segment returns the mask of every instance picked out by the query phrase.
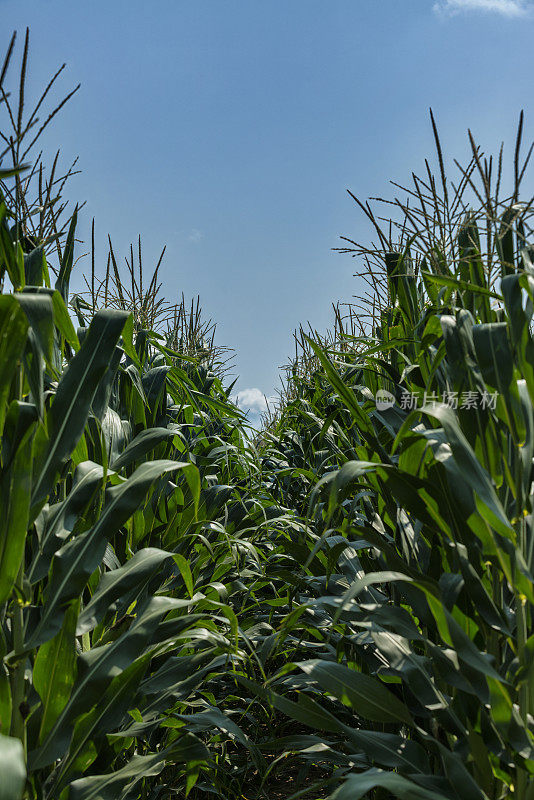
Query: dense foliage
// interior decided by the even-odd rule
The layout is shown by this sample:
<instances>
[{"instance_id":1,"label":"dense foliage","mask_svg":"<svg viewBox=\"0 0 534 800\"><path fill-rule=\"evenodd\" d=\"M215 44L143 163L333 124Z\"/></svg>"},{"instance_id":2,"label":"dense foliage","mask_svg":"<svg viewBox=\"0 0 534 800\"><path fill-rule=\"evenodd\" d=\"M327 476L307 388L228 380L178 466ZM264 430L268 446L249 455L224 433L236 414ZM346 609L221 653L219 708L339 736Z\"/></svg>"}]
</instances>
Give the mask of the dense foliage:
<instances>
[{"instance_id":1,"label":"dense foliage","mask_svg":"<svg viewBox=\"0 0 534 800\"><path fill-rule=\"evenodd\" d=\"M534 251L528 243L530 207L519 203L519 136L513 193L502 201L492 186L491 165L476 149L457 189L446 182L438 140L442 184L414 179L418 209L401 205L402 227L382 228L368 206L362 207L377 229L377 247L346 247L371 266L374 290L371 319L362 333L307 339L305 359L292 364L281 409L260 434L252 436L204 342L146 326L147 314L128 308L127 297L101 308L68 294L75 249L76 213L64 233L55 277L47 253L50 231L28 227L19 167L0 173L1 182L16 181L0 205L0 559L0 800L164 800L168 798L419 798L423 800L534 800L533 572L534 343L530 324L534 307Z\"/></svg>"}]
</instances>

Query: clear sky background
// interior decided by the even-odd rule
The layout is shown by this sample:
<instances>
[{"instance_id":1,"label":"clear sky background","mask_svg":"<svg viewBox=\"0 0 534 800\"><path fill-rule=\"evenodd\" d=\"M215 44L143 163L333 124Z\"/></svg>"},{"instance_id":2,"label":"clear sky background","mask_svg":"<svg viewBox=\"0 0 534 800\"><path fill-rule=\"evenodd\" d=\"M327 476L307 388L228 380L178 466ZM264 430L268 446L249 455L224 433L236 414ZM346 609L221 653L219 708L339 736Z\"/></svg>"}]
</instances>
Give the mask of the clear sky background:
<instances>
[{"instance_id":1,"label":"clear sky background","mask_svg":"<svg viewBox=\"0 0 534 800\"><path fill-rule=\"evenodd\" d=\"M77 155L83 173L72 180L69 192L73 200L86 200L79 231L87 241L92 217L96 219L97 257L104 262L108 231L121 254L141 232L147 265L168 245L162 276L168 300L200 294L205 313L218 323L218 343L237 349L238 388L256 410L259 396L272 394L278 384L278 370L292 351L292 331L302 321L324 330L332 321L331 303L359 294L353 259L333 252L341 234L364 240L370 234L346 189L362 197L394 194L387 181L408 181L412 171L420 172L433 149L428 107L434 108L446 154L461 160L467 156L466 131L469 126L485 149L493 153L504 139L511 159L519 110L525 108L527 141L534 135L534 104L531 55L534 30L534 11L530 0L213 0L91 0L90 4L65 0L0 0L0 49L5 51L12 29L19 32L19 56L25 27L30 26L29 88L34 97L64 60L68 63L59 88L65 91L81 81L81 90L62 111L44 143L51 150L60 145L65 164Z\"/></svg>"}]
</instances>

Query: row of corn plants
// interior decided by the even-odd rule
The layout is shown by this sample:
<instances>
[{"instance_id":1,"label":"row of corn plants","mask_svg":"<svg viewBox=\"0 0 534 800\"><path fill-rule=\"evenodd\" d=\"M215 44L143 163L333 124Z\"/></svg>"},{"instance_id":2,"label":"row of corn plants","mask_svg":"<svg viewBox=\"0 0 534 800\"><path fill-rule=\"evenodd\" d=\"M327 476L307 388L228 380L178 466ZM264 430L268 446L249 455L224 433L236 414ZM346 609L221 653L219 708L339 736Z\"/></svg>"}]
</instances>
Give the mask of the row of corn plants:
<instances>
[{"instance_id":1,"label":"row of corn plants","mask_svg":"<svg viewBox=\"0 0 534 800\"><path fill-rule=\"evenodd\" d=\"M166 712L181 698L178 710L187 712L203 676L227 666L237 654L237 620L226 600L224 577L239 569L239 529L255 511L229 481L248 480L248 468L234 442L238 415L215 376L183 367L183 359L147 330L134 330L131 314L114 310L99 310L88 324L75 331L66 304L75 230L72 225L55 288L51 288L41 247L26 254L15 239L5 204L0 211L1 260L15 291L0 296L1 332L0 430L2 435L0 566L1 639L0 710L4 795L38 797L114 797L145 783L172 763L172 790L178 790L182 773L191 788L199 771L191 766L208 761L207 745L194 733L221 724L207 700L201 701L199 718L186 725ZM229 522L223 527L219 521L223 504Z\"/></svg>"},{"instance_id":2,"label":"row of corn plants","mask_svg":"<svg viewBox=\"0 0 534 800\"><path fill-rule=\"evenodd\" d=\"M353 800L362 796L476 800L534 797L533 566L534 548L532 474L533 453L534 349L531 323L534 304L534 269L529 234L530 206L519 202L518 187L524 167L519 165L520 127L515 162L516 189L500 203L490 185L491 167L474 145L471 167L462 171L464 184L451 190L444 175L440 194L431 175L425 182L415 178L413 196L420 199L419 213L399 203L404 215L401 246L395 246L369 206L362 207L378 231L379 243L374 248L346 247L372 262L376 288L372 328L365 337L347 336L337 347L310 340L307 348L316 358L304 376L295 374L286 406L266 438L275 491L306 521L306 532L292 544L294 556L306 569L294 575L295 606L277 635L299 639L293 658L264 680L246 684L250 694L315 732L288 744L308 752L313 743L320 748L315 757L331 763L343 783L332 795L338 800ZM469 211L461 200L468 191L481 201L477 211Z\"/></svg>"}]
</instances>

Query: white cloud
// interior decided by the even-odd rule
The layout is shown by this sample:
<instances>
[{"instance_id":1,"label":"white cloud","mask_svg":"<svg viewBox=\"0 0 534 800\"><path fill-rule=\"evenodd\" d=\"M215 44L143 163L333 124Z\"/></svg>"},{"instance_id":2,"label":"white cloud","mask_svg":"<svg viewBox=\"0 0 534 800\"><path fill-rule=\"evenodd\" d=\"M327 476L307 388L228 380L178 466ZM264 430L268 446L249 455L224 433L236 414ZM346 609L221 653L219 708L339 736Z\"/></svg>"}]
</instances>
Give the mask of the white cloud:
<instances>
[{"instance_id":1,"label":"white cloud","mask_svg":"<svg viewBox=\"0 0 534 800\"><path fill-rule=\"evenodd\" d=\"M200 242L203 238L203 233L199 230L195 228L193 228L190 232L188 236L188 240L191 242L196 243Z\"/></svg>"},{"instance_id":2,"label":"white cloud","mask_svg":"<svg viewBox=\"0 0 534 800\"><path fill-rule=\"evenodd\" d=\"M250 411L253 415L258 415L265 412L270 404L271 406L276 401L276 397L266 397L259 388L254 387L244 389L238 392L232 399L243 411Z\"/></svg>"},{"instance_id":3,"label":"white cloud","mask_svg":"<svg viewBox=\"0 0 534 800\"><path fill-rule=\"evenodd\" d=\"M510 18L523 16L528 12L531 7L531 3L526 0L438 0L433 7L435 12L452 15L464 11L477 11L494 12Z\"/></svg>"}]
</instances>

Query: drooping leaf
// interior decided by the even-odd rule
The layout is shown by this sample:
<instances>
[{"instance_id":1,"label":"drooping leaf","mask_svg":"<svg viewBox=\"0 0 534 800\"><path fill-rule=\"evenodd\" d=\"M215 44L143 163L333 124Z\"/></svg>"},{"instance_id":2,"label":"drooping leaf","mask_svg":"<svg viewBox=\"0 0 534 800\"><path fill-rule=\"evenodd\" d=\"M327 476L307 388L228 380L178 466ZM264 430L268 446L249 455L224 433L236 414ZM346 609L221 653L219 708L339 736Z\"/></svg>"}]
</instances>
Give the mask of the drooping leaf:
<instances>
[{"instance_id":1,"label":"drooping leaf","mask_svg":"<svg viewBox=\"0 0 534 800\"><path fill-rule=\"evenodd\" d=\"M97 313L92 322L81 349L71 361L63 375L50 409L46 416L45 426L39 431L35 445L33 486L32 491L32 506L36 515L51 490L59 470L71 454L83 432L94 395L105 372L115 348L127 315L117 311L104 311Z\"/></svg>"},{"instance_id":2,"label":"drooping leaf","mask_svg":"<svg viewBox=\"0 0 534 800\"><path fill-rule=\"evenodd\" d=\"M407 724L414 724L407 706L389 690L377 679L359 672L352 670L341 664L316 659L298 663L299 667L322 688L335 696L345 704L353 708L356 713L363 718L378 722L401 722Z\"/></svg>"}]
</instances>

